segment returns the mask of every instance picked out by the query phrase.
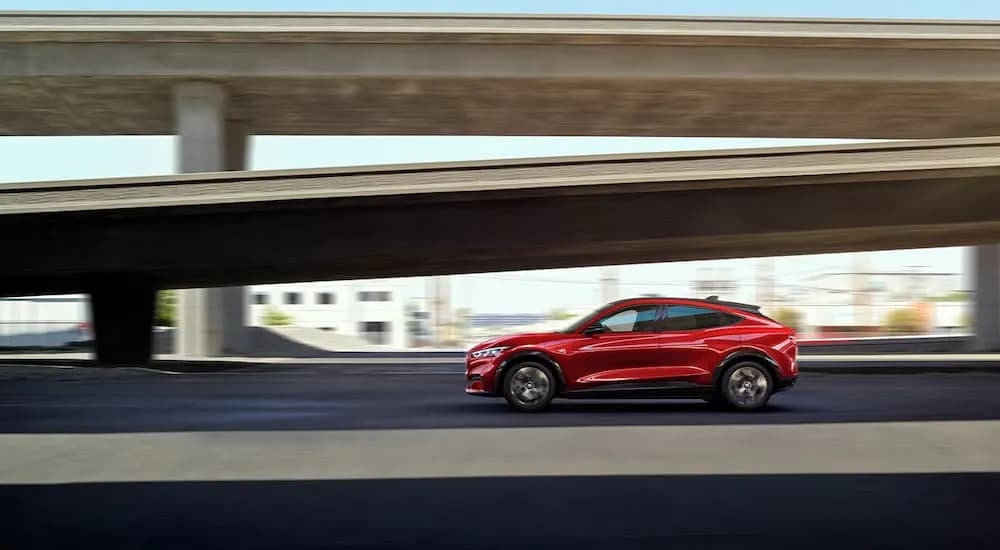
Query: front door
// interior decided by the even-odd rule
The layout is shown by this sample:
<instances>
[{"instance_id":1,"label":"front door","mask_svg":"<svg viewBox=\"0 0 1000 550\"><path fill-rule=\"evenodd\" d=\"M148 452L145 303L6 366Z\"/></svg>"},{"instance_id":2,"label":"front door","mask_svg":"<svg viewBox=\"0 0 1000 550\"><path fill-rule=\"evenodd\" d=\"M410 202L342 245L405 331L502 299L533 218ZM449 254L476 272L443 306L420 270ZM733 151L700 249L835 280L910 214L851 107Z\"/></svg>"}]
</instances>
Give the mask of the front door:
<instances>
[{"instance_id":1,"label":"front door","mask_svg":"<svg viewBox=\"0 0 1000 550\"><path fill-rule=\"evenodd\" d=\"M566 372L568 389L575 390L633 381L649 369L654 369L661 365L660 335L657 331L657 319L662 306L651 304L627 306L608 315L598 321L604 329L603 333L581 336L573 353L571 372Z\"/></svg>"}]
</instances>

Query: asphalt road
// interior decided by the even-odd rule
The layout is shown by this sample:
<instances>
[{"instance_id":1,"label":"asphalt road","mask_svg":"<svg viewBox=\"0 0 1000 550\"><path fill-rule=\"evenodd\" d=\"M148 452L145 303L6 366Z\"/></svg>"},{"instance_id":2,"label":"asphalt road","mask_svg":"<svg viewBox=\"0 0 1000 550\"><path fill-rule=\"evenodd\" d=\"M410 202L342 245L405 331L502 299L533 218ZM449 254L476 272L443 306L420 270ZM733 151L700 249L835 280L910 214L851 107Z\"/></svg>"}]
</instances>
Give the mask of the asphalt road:
<instances>
[{"instance_id":1,"label":"asphalt road","mask_svg":"<svg viewBox=\"0 0 1000 550\"><path fill-rule=\"evenodd\" d=\"M799 386L774 398L770 410L754 414L715 411L698 402L560 402L541 416L509 413L500 401L464 396L461 377L439 368L408 369L402 366L331 366L258 366L238 371L177 375L131 370L0 368L0 548L98 547L105 548L672 548L831 548L996 548L1000 530L1000 374L978 373L883 375L804 374Z\"/></svg>"}]
</instances>

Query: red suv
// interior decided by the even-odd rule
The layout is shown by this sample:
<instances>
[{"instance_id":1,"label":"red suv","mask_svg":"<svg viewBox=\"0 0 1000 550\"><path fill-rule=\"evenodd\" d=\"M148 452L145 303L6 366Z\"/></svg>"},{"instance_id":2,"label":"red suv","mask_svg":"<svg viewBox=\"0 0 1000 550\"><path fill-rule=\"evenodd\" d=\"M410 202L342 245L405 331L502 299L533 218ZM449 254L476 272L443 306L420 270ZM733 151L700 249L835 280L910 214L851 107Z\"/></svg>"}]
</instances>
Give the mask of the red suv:
<instances>
[{"instance_id":1,"label":"red suv","mask_svg":"<svg viewBox=\"0 0 1000 550\"><path fill-rule=\"evenodd\" d=\"M773 393L789 389L798 378L797 347L793 330L761 314L758 306L720 301L715 296L703 300L651 297L616 301L606 305L559 332L512 335L494 338L476 346L467 353L466 394L503 397L517 411L538 411L547 407L554 397L579 398L699 398L745 411L764 408Z\"/></svg>"}]
</instances>

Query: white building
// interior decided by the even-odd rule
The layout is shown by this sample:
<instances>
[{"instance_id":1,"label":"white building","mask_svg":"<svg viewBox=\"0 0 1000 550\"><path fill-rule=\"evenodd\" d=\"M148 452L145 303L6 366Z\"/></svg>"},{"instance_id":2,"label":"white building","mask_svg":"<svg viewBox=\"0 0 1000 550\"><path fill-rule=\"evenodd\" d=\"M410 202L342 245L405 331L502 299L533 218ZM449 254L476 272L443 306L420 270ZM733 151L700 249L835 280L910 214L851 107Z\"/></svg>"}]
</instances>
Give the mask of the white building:
<instances>
[{"instance_id":1,"label":"white building","mask_svg":"<svg viewBox=\"0 0 1000 550\"><path fill-rule=\"evenodd\" d=\"M290 323L294 326L321 329L359 338L370 344L396 348L409 346L406 302L410 299L407 285L400 279L379 279L377 280L321 282L260 285L252 286L249 291L248 325L257 326L266 325L265 316L269 311L282 313L291 317Z\"/></svg>"},{"instance_id":2,"label":"white building","mask_svg":"<svg viewBox=\"0 0 1000 550\"><path fill-rule=\"evenodd\" d=\"M927 304L930 326L928 330L950 331L960 324L968 308L968 301L936 302L932 299L957 293L961 287L961 275L957 273L932 273L916 271L905 272L849 272L818 275L805 280L795 288L788 305L805 313L805 324L809 327L881 327L892 311L922 303Z\"/></svg>"},{"instance_id":3,"label":"white building","mask_svg":"<svg viewBox=\"0 0 1000 550\"><path fill-rule=\"evenodd\" d=\"M251 286L248 292L247 325L265 326L264 316L271 308L290 317L292 326L331 331L363 343L394 348L402 348L411 345L409 316L417 317L405 307L411 300L408 286L398 279L298 283ZM86 295L66 295L16 298L0 298L0 347L61 346L90 339L88 302Z\"/></svg>"}]
</instances>

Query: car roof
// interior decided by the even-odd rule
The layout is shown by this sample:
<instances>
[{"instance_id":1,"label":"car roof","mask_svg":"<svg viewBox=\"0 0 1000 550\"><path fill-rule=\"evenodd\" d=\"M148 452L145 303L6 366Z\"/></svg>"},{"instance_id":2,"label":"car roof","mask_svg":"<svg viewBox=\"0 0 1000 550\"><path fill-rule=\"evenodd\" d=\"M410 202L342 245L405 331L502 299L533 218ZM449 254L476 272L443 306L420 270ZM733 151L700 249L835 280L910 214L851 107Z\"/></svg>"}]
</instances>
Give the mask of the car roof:
<instances>
[{"instance_id":1,"label":"car roof","mask_svg":"<svg viewBox=\"0 0 1000 550\"><path fill-rule=\"evenodd\" d=\"M643 296L620 299L609 303L604 307L608 307L630 303L640 302L653 303L687 303L708 306L722 306L723 309L733 309L762 316L761 310L761 306L739 302L718 300L718 297L713 295L706 298L674 297L654 296Z\"/></svg>"}]
</instances>

